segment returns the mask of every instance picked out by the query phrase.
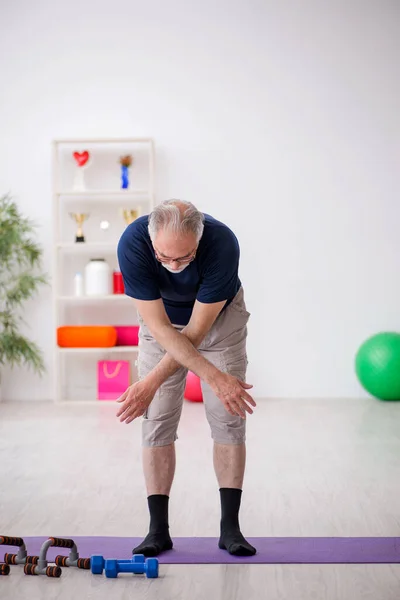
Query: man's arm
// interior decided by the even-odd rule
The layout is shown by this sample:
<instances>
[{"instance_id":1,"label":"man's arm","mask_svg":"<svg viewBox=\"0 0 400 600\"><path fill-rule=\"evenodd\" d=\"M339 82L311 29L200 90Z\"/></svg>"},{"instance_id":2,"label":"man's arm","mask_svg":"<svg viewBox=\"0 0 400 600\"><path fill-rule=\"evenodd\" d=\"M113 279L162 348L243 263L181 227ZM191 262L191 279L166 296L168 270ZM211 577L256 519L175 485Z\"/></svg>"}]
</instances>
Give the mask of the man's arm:
<instances>
[{"instance_id":1,"label":"man's arm","mask_svg":"<svg viewBox=\"0 0 400 600\"><path fill-rule=\"evenodd\" d=\"M198 375L200 379L208 383L229 412L245 417L245 412L253 413L251 409L246 402L255 407L254 399L245 391L252 386L240 381L235 377L221 371L201 355L187 336L180 333L173 327L166 313L162 300L144 301L136 300L138 310L156 340L176 362ZM214 314L212 320L209 312L209 329L218 314ZM214 303L220 305L224 303Z\"/></svg>"},{"instance_id":2,"label":"man's arm","mask_svg":"<svg viewBox=\"0 0 400 600\"><path fill-rule=\"evenodd\" d=\"M226 301L210 304L206 304L196 301L194 305L191 317L189 323L179 334L186 336L196 350L208 333L226 302ZM167 353L157 366L147 375L147 377L156 390L171 376L180 368L181 364L174 359L171 355Z\"/></svg>"},{"instance_id":3,"label":"man's arm","mask_svg":"<svg viewBox=\"0 0 400 600\"><path fill-rule=\"evenodd\" d=\"M161 300L151 301L142 301L136 300L138 310L154 337L167 352L166 356L159 363L144 379L132 385L119 399L121 406L117 414L121 421L129 423L144 413L161 384L182 365L192 371L209 384L230 414L245 417L246 412L253 413L250 404L253 408L256 404L246 390L252 387L233 376L222 372L204 358L196 349L210 329L226 301L207 304L196 301L189 324L179 333L171 324Z\"/></svg>"},{"instance_id":4,"label":"man's arm","mask_svg":"<svg viewBox=\"0 0 400 600\"><path fill-rule=\"evenodd\" d=\"M221 372L198 352L195 346L199 344L215 320L225 302L214 303L211 309L207 309L207 305L202 305L204 311L200 311L199 303L196 301L197 313L188 325L186 334L179 333L172 325L166 313L162 300L151 301L134 300L139 312L153 336L175 362L177 366L181 365L193 372L212 387ZM164 380L162 376L162 369L158 375L161 384ZM203 314L202 318L198 313Z\"/></svg>"}]
</instances>

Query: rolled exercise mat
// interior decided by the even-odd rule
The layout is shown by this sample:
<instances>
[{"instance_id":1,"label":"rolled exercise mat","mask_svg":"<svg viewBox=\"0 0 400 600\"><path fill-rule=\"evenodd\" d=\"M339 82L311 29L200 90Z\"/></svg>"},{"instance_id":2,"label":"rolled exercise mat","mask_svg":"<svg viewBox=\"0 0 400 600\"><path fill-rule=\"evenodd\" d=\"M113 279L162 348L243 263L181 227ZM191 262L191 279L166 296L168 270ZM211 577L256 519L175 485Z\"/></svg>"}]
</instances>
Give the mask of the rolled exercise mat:
<instances>
[{"instance_id":1,"label":"rolled exercise mat","mask_svg":"<svg viewBox=\"0 0 400 600\"><path fill-rule=\"evenodd\" d=\"M139 326L134 325L130 326L114 326L117 333L117 339L116 346L138 346L139 340L138 336L139 332Z\"/></svg>"},{"instance_id":2,"label":"rolled exercise mat","mask_svg":"<svg viewBox=\"0 0 400 600\"><path fill-rule=\"evenodd\" d=\"M117 340L117 333L115 327L109 326L62 326L57 329L57 342L59 347L71 347L75 348L80 347L85 348L96 347L115 347Z\"/></svg>"}]
</instances>

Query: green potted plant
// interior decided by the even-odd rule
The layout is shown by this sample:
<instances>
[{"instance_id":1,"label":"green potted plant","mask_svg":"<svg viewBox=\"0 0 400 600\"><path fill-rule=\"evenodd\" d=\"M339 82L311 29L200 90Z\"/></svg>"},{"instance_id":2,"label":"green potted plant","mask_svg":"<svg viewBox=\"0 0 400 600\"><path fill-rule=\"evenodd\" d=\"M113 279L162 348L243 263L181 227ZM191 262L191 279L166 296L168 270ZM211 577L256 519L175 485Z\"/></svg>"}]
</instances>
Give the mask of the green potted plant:
<instances>
[{"instance_id":1,"label":"green potted plant","mask_svg":"<svg viewBox=\"0 0 400 600\"><path fill-rule=\"evenodd\" d=\"M22 307L24 302L34 296L41 285L47 282L47 276L41 272L42 249L35 240L35 229L33 223L21 214L16 204L9 195L0 197L0 397L1 395L1 372L3 366L26 366L41 375L45 369L42 353L38 345L19 332L22 317Z\"/></svg>"}]
</instances>

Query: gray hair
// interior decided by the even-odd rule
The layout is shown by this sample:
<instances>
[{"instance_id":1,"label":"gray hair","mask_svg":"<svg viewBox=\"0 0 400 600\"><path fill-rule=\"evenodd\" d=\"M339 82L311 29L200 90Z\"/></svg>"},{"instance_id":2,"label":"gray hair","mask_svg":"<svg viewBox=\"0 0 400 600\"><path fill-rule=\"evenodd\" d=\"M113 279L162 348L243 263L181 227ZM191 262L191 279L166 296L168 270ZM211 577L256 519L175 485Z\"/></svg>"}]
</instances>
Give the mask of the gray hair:
<instances>
[{"instance_id":1,"label":"gray hair","mask_svg":"<svg viewBox=\"0 0 400 600\"><path fill-rule=\"evenodd\" d=\"M177 236L192 233L196 236L197 243L201 239L204 228L204 215L190 202L179 200L167 200L156 206L150 215L148 229L151 240L153 241L161 229L166 229Z\"/></svg>"}]
</instances>

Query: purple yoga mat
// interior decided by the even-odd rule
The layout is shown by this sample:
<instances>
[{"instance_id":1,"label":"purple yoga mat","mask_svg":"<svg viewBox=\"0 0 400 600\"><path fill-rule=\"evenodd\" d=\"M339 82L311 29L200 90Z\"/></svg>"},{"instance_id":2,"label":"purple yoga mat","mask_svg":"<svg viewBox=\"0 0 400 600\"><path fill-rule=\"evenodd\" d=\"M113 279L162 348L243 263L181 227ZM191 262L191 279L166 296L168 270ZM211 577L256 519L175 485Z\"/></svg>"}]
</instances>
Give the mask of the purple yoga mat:
<instances>
[{"instance_id":1,"label":"purple yoga mat","mask_svg":"<svg viewBox=\"0 0 400 600\"><path fill-rule=\"evenodd\" d=\"M218 548L217 538L174 538L174 549L159 555L159 563L170 564L317 564L351 563L356 564L379 563L400 563L400 537L379 537L341 538L337 537L295 538L291 537L277 538L263 538L249 538L249 542L257 548L257 554L252 557L235 557ZM79 554L83 558L99 553L106 558L129 558L133 547L142 541L140 538L114 537L77 537L73 538L78 547ZM42 537L25 537L25 541L29 555L38 555L42 543L48 538ZM68 550L60 548L50 548L47 559L52 560L58 554L68 554Z\"/></svg>"}]
</instances>

